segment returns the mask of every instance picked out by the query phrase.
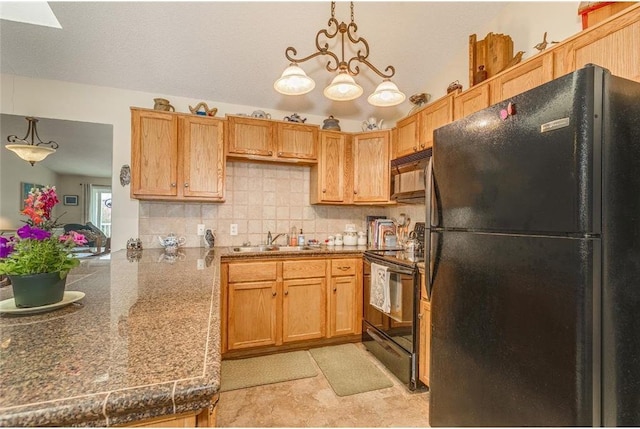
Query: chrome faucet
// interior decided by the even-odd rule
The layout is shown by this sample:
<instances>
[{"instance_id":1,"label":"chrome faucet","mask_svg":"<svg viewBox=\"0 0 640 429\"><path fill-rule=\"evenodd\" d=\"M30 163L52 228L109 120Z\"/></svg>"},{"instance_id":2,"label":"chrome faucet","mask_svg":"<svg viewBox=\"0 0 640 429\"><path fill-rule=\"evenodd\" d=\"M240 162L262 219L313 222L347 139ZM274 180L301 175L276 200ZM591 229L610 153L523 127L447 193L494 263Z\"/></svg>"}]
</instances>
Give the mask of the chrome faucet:
<instances>
[{"instance_id":1,"label":"chrome faucet","mask_svg":"<svg viewBox=\"0 0 640 429\"><path fill-rule=\"evenodd\" d=\"M273 245L276 240L281 236L285 235L284 233L280 233L276 235L274 236L276 237L272 237L272 235L270 231L268 231L267 240L266 244L269 245Z\"/></svg>"}]
</instances>

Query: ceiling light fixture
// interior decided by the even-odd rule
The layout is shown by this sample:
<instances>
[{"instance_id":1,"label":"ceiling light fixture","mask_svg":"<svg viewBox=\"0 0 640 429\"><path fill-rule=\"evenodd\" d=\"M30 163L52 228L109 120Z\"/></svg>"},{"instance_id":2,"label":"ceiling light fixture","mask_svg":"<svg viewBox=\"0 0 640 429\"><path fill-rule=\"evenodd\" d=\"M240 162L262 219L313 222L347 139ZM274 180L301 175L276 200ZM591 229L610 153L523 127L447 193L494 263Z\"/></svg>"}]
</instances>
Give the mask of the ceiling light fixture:
<instances>
[{"instance_id":1,"label":"ceiling light fixture","mask_svg":"<svg viewBox=\"0 0 640 429\"><path fill-rule=\"evenodd\" d=\"M359 66L353 63L359 62L366 65L384 80L368 98L368 102L374 106L385 107L392 106L402 103L406 97L390 79L395 73L395 68L390 65L382 72L368 61L369 51L369 45L365 38L356 36L357 28L354 18L354 4L350 1L351 21L348 25L344 22L338 23L335 17L335 1L331 1L331 17L328 22L328 28L318 31L315 42L317 52L300 59L296 59L297 52L295 48L289 46L285 51L285 56L291 63L274 84L276 91L285 95L300 95L311 91L315 87L315 83L297 64L322 55L327 55L331 57L328 62L326 68L329 72L339 72L323 92L327 98L336 101L348 101L358 98L363 92L362 87L356 83L353 77L358 75L360 71ZM333 39L341 35L341 58L329 49L329 43L325 40L320 44L321 35L328 39ZM344 57L345 53L345 36L351 44L355 46L356 55L346 61Z\"/></svg>"},{"instance_id":2,"label":"ceiling light fixture","mask_svg":"<svg viewBox=\"0 0 640 429\"><path fill-rule=\"evenodd\" d=\"M55 141L42 142L38 134L36 126L38 119L31 117L24 118L29 122L27 133L23 138L19 138L15 135L8 136L7 140L12 143L19 142L19 144L9 144L4 146L15 153L22 159L29 162L33 166L37 162L44 160L49 155L55 152L59 146Z\"/></svg>"}]
</instances>

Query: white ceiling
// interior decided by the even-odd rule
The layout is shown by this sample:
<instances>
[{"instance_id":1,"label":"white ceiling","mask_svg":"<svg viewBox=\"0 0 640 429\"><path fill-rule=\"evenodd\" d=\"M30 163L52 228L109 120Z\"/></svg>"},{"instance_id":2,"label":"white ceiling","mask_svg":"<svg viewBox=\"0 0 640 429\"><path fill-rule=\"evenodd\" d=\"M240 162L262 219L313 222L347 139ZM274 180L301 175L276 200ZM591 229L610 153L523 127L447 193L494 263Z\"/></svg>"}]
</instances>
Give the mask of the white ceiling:
<instances>
[{"instance_id":1,"label":"white ceiling","mask_svg":"<svg viewBox=\"0 0 640 429\"><path fill-rule=\"evenodd\" d=\"M352 102L333 102L323 97L322 91L334 75L324 70L329 57L319 57L300 64L316 82L316 88L308 95L289 97L280 95L272 87L288 63L283 53L288 46L296 47L299 59L315 52L315 36L319 30L326 29L330 13L330 2L222 2L218 1L180 2L49 2L50 6L61 25L60 29L0 19L0 72L10 74L140 91L166 96L177 96L307 114L357 120L372 116L393 122L407 113L412 106L408 100L396 107L378 108L368 105L366 98L382 79L364 65L356 79L365 91L363 96ZM445 91L429 83L446 72L451 56L466 55L469 34L478 32L509 2L355 2L355 21L358 26L358 35L370 43L370 62L382 71L390 64L397 70L393 79L407 96L422 92ZM104 144L101 152L94 152L88 137L106 130L84 132L84 125L68 121L48 122L43 119L38 127L43 141L54 140L60 144L59 153L45 160L53 170L100 176L107 165L103 160L111 158L111 145ZM335 19L349 23L350 18L348 2L337 2ZM13 133L22 136L26 131L26 121L19 116ZM339 45L334 38L329 47L339 55ZM466 76L451 76L465 83ZM7 140L4 122L2 139ZM356 52L346 52L347 60Z\"/></svg>"},{"instance_id":2,"label":"white ceiling","mask_svg":"<svg viewBox=\"0 0 640 429\"><path fill-rule=\"evenodd\" d=\"M315 36L318 31L326 28L330 13L330 2L217 2L49 2L62 27L58 29L10 21L0 21L1 72L36 78L59 80L215 101L326 116L331 114L338 118L360 120L371 115L393 121L407 113L412 106L408 100L398 107L375 108L367 103L366 98L382 80L364 65L357 80L366 93L355 102L332 102L323 97L322 91L332 77L324 68L329 57L319 57L300 64L316 82L316 88L308 95L289 97L278 94L272 85L288 64L283 52L289 46L296 47L299 59L315 52ZM371 62L381 70L392 64L396 70L394 80L406 95L435 91L428 83L435 76L441 75L451 55L465 55L469 35L480 31L509 2L355 2L355 17L359 35L369 41ZM337 2L336 19L349 23L349 2ZM465 83L467 75L451 77Z\"/></svg>"}]
</instances>

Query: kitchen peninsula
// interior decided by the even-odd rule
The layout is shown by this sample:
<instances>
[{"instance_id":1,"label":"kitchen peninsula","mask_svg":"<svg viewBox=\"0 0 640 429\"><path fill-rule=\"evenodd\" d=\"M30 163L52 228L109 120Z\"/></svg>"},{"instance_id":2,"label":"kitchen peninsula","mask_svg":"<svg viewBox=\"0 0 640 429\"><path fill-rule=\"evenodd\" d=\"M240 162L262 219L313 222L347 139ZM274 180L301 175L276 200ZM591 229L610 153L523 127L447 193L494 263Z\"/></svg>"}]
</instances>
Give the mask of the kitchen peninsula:
<instances>
[{"instance_id":1,"label":"kitchen peninsula","mask_svg":"<svg viewBox=\"0 0 640 429\"><path fill-rule=\"evenodd\" d=\"M85 292L85 297L80 301L47 313L26 315L4 314L0 317L0 379L3 385L0 400L0 426L103 426L157 424L164 418L170 426L215 426L214 408L220 381L219 252L197 248L181 249L177 257L169 258L159 249L145 250L135 255L120 250L103 259L87 259L69 273L66 290ZM0 299L11 298L11 287L0 288Z\"/></svg>"}]
</instances>

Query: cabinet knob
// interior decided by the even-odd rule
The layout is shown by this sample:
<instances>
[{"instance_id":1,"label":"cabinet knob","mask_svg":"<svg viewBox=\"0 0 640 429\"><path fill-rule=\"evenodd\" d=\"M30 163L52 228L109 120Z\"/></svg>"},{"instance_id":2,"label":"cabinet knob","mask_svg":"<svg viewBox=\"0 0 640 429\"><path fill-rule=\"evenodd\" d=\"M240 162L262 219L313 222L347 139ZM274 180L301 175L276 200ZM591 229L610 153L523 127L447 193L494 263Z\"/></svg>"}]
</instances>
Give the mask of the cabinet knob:
<instances>
[{"instance_id":1,"label":"cabinet knob","mask_svg":"<svg viewBox=\"0 0 640 429\"><path fill-rule=\"evenodd\" d=\"M326 193L326 189L322 189L322 193Z\"/></svg>"},{"instance_id":2,"label":"cabinet knob","mask_svg":"<svg viewBox=\"0 0 640 429\"><path fill-rule=\"evenodd\" d=\"M268 154L270 156L272 156L273 155L273 151L269 151Z\"/></svg>"},{"instance_id":3,"label":"cabinet knob","mask_svg":"<svg viewBox=\"0 0 640 429\"><path fill-rule=\"evenodd\" d=\"M282 156L283 154L283 152L278 152L278 156Z\"/></svg>"},{"instance_id":4,"label":"cabinet knob","mask_svg":"<svg viewBox=\"0 0 640 429\"><path fill-rule=\"evenodd\" d=\"M421 148L425 148L425 144L423 143L419 146L421 146Z\"/></svg>"},{"instance_id":5,"label":"cabinet knob","mask_svg":"<svg viewBox=\"0 0 640 429\"><path fill-rule=\"evenodd\" d=\"M341 266L336 268L340 269L338 270L344 271L349 270L349 266Z\"/></svg>"},{"instance_id":6,"label":"cabinet knob","mask_svg":"<svg viewBox=\"0 0 640 429\"><path fill-rule=\"evenodd\" d=\"M272 292L272 295L274 298L277 294L277 292Z\"/></svg>"},{"instance_id":7,"label":"cabinet knob","mask_svg":"<svg viewBox=\"0 0 640 429\"><path fill-rule=\"evenodd\" d=\"M356 190L354 190L354 194L357 194L359 192Z\"/></svg>"},{"instance_id":8,"label":"cabinet knob","mask_svg":"<svg viewBox=\"0 0 640 429\"><path fill-rule=\"evenodd\" d=\"M417 146L414 146L413 149L415 151L417 151L418 147L417 149Z\"/></svg>"},{"instance_id":9,"label":"cabinet knob","mask_svg":"<svg viewBox=\"0 0 640 429\"><path fill-rule=\"evenodd\" d=\"M423 314L421 313L418 314L418 319L422 319L423 318Z\"/></svg>"},{"instance_id":10,"label":"cabinet knob","mask_svg":"<svg viewBox=\"0 0 640 429\"><path fill-rule=\"evenodd\" d=\"M173 182L169 185L172 187L176 187L176 183L174 182Z\"/></svg>"},{"instance_id":11,"label":"cabinet knob","mask_svg":"<svg viewBox=\"0 0 640 429\"><path fill-rule=\"evenodd\" d=\"M337 290L337 289L335 286L333 289L333 292L336 292Z\"/></svg>"},{"instance_id":12,"label":"cabinet knob","mask_svg":"<svg viewBox=\"0 0 640 429\"><path fill-rule=\"evenodd\" d=\"M287 296L288 294L288 290L284 292L284 295Z\"/></svg>"},{"instance_id":13,"label":"cabinet knob","mask_svg":"<svg viewBox=\"0 0 640 429\"><path fill-rule=\"evenodd\" d=\"M189 183L187 182L185 182L184 185L185 188L188 188L189 187Z\"/></svg>"}]
</instances>

